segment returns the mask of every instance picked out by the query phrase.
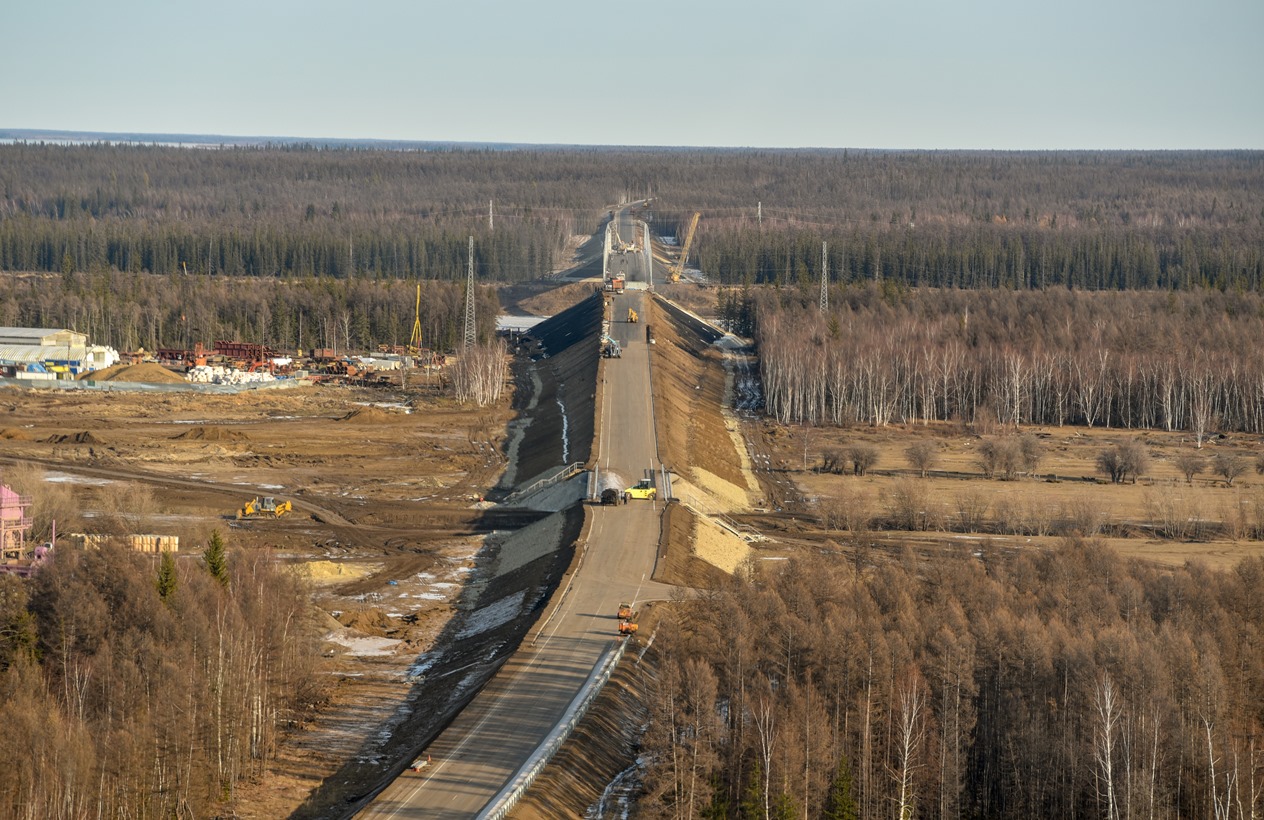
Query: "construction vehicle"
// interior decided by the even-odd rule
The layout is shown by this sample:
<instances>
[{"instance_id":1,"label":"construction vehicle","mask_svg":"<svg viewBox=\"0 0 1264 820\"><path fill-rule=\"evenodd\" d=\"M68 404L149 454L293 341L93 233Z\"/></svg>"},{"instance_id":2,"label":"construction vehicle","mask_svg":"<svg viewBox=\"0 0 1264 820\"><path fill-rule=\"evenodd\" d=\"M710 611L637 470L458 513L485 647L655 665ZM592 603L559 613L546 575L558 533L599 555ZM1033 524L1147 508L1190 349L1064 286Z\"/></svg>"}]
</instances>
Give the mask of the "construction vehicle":
<instances>
[{"instance_id":1,"label":"construction vehicle","mask_svg":"<svg viewBox=\"0 0 1264 820\"><path fill-rule=\"evenodd\" d=\"M606 281L606 290L615 294L620 294L624 292L625 288L625 278L623 274L611 274Z\"/></svg>"},{"instance_id":2,"label":"construction vehicle","mask_svg":"<svg viewBox=\"0 0 1264 820\"><path fill-rule=\"evenodd\" d=\"M633 309L629 308L627 312L627 323L637 323L639 319L638 313Z\"/></svg>"},{"instance_id":3,"label":"construction vehicle","mask_svg":"<svg viewBox=\"0 0 1264 820\"><path fill-rule=\"evenodd\" d=\"M639 499L656 500L657 491L652 478L645 478L634 485L625 489L624 494L625 503L631 499Z\"/></svg>"},{"instance_id":4,"label":"construction vehicle","mask_svg":"<svg viewBox=\"0 0 1264 820\"><path fill-rule=\"evenodd\" d=\"M608 336L603 336L601 352L602 356L606 358L621 358L621 347L617 341Z\"/></svg>"},{"instance_id":5,"label":"construction vehicle","mask_svg":"<svg viewBox=\"0 0 1264 820\"><path fill-rule=\"evenodd\" d=\"M632 619L624 619L620 621L618 629L618 634L622 636L630 636L634 634L638 631L639 625Z\"/></svg>"},{"instance_id":6,"label":"construction vehicle","mask_svg":"<svg viewBox=\"0 0 1264 820\"><path fill-rule=\"evenodd\" d=\"M631 604L626 602L621 602L618 607L617 618L621 620L631 620L634 616L634 612Z\"/></svg>"},{"instance_id":7,"label":"construction vehicle","mask_svg":"<svg viewBox=\"0 0 1264 820\"><path fill-rule=\"evenodd\" d=\"M279 500L273 497L257 497L249 501L237 512L236 519L268 517L278 518L292 511L292 503L287 500Z\"/></svg>"},{"instance_id":8,"label":"construction vehicle","mask_svg":"<svg viewBox=\"0 0 1264 820\"><path fill-rule=\"evenodd\" d=\"M683 243L681 247L681 252L677 263L673 266L669 268L668 281L672 283L678 282L681 278L683 274L684 268L700 217L700 212L695 212L692 218Z\"/></svg>"}]
</instances>

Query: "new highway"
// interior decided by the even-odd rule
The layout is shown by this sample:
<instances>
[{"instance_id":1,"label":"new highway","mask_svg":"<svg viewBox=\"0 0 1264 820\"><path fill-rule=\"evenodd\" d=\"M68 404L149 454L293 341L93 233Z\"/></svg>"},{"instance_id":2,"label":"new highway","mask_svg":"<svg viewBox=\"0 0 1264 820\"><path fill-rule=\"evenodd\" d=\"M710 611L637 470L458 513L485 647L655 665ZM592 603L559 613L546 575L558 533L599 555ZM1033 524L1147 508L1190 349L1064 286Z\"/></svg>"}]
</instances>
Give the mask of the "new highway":
<instances>
[{"instance_id":1,"label":"new highway","mask_svg":"<svg viewBox=\"0 0 1264 820\"><path fill-rule=\"evenodd\" d=\"M579 566L559 605L540 630L532 634L471 703L423 754L430 755L430 765L419 772L405 772L359 815L365 818L464 818L476 816L501 791L556 726L603 656L618 641L615 614L620 601L670 598L673 588L650 582L659 538L662 501L633 501L625 505L592 508L593 521ZM600 386L603 410L596 451L601 472L617 474L626 487L658 464L654 437L649 356L643 325L625 321L629 306L643 315L647 295L638 289L613 297L611 334L623 347L622 358L605 360L605 380ZM641 254L624 254L630 261Z\"/></svg>"}]
</instances>

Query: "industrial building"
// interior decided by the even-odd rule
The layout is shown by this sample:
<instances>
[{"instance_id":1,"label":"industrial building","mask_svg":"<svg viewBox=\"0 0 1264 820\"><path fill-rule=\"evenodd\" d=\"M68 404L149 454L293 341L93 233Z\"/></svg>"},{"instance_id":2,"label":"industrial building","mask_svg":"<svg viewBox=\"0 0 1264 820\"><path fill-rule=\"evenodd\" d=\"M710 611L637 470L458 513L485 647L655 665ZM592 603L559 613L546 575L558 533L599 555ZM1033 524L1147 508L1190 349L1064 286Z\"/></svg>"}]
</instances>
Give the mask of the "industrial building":
<instances>
[{"instance_id":1,"label":"industrial building","mask_svg":"<svg viewBox=\"0 0 1264 820\"><path fill-rule=\"evenodd\" d=\"M0 327L0 375L10 377L37 381L61 378L74 378L81 373L105 368L120 361L115 349L96 345L89 345L86 334L59 328Z\"/></svg>"}]
</instances>

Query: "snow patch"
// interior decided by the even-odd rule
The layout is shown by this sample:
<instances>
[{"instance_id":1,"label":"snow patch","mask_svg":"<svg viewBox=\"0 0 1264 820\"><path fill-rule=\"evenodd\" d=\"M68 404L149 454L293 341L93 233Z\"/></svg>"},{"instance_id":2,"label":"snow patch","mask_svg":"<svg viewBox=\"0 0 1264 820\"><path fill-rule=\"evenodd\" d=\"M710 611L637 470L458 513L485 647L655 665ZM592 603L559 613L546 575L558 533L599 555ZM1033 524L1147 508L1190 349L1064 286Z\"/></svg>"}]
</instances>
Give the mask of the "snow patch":
<instances>
[{"instance_id":1,"label":"snow patch","mask_svg":"<svg viewBox=\"0 0 1264 820\"><path fill-rule=\"evenodd\" d=\"M520 613L525 593L524 589L517 592L510 594L483 608L472 612L456 636L456 639L464 639L499 627L509 622Z\"/></svg>"}]
</instances>

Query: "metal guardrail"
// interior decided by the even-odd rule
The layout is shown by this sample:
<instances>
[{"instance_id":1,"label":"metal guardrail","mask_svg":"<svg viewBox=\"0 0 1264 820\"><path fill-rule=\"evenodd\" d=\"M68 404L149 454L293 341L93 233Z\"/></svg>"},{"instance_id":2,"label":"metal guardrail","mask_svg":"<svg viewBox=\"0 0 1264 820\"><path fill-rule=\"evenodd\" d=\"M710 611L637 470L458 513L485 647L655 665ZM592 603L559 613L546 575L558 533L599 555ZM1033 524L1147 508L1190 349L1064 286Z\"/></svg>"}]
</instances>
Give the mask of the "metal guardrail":
<instances>
[{"instance_id":1,"label":"metal guardrail","mask_svg":"<svg viewBox=\"0 0 1264 820\"><path fill-rule=\"evenodd\" d=\"M626 638L620 642L617 648L607 656L596 674L589 679L573 701L567 712L551 733L505 787L477 816L481 820L503 820L515 807L585 715L622 658L629 642Z\"/></svg>"},{"instance_id":2,"label":"metal guardrail","mask_svg":"<svg viewBox=\"0 0 1264 820\"><path fill-rule=\"evenodd\" d=\"M518 500L544 488L568 479L582 472L584 468L584 462L575 462L560 469L554 475L538 480L527 487L510 494L505 500L506 503Z\"/></svg>"}]
</instances>

